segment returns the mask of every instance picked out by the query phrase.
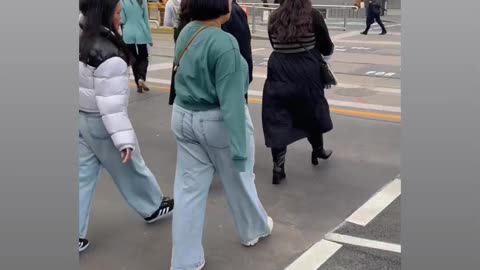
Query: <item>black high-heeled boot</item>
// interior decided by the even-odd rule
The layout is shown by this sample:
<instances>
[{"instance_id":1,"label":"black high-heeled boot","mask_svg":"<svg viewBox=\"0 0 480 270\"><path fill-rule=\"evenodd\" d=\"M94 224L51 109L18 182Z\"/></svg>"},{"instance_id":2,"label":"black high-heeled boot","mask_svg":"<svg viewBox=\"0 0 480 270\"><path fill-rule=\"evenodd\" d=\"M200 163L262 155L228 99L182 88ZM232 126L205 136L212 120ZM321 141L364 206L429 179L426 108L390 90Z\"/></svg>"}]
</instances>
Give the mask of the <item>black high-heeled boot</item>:
<instances>
[{"instance_id":1,"label":"black high-heeled boot","mask_svg":"<svg viewBox=\"0 0 480 270\"><path fill-rule=\"evenodd\" d=\"M285 164L285 160L286 152L287 151L286 147L282 147L284 148L272 148L271 150L274 164L273 169L272 184L276 185L280 184L280 182L286 178L285 167L284 169Z\"/></svg>"},{"instance_id":2,"label":"black high-heeled boot","mask_svg":"<svg viewBox=\"0 0 480 270\"><path fill-rule=\"evenodd\" d=\"M325 160L327 160L333 153L333 151L331 150L327 150L323 148L319 148L312 151L311 160L312 164L316 166L317 165L319 164L318 160L319 158Z\"/></svg>"},{"instance_id":3,"label":"black high-heeled boot","mask_svg":"<svg viewBox=\"0 0 480 270\"><path fill-rule=\"evenodd\" d=\"M286 178L286 174L284 168L285 167L278 167L274 165L273 172L272 180L272 184L276 185L280 184L280 182Z\"/></svg>"}]
</instances>

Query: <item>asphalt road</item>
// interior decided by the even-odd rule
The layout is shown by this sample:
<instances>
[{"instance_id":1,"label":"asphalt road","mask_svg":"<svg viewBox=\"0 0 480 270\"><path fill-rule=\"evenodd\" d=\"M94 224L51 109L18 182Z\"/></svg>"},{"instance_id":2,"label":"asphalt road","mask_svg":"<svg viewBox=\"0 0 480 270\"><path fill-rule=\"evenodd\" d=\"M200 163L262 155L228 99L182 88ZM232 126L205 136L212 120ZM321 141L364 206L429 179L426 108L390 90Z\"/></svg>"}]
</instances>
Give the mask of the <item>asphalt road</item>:
<instances>
[{"instance_id":1,"label":"asphalt road","mask_svg":"<svg viewBox=\"0 0 480 270\"><path fill-rule=\"evenodd\" d=\"M274 235L252 248L245 248L239 242L228 211L221 186L218 181L214 181L209 198L204 238L207 265L204 270L284 270L341 223L380 189L399 174L400 162L400 77L362 74L370 69L377 72L400 72L399 47L399 36L360 36L352 32L336 32L332 35L342 35L336 41L337 46L345 46L346 51L337 51L332 64L343 85L327 93L333 109L334 130L325 136L326 146L335 151L331 159L314 168L309 162L310 152L308 141L299 141L289 147L286 167L288 178L281 186L272 186L271 181L272 163L268 149L264 147L261 119L261 95L266 69L260 65L255 66L255 79L251 86L251 99L250 108L256 131L256 181L260 197L266 209L275 221ZM81 270L136 270L169 269L171 252L171 221L167 219L157 224L148 226L130 210L119 194L108 175L104 173L98 185L92 213L88 238L91 242L90 248L80 256ZM164 192L168 195L172 194L176 152L175 140L170 129L171 108L168 104L167 90L173 51L173 43L169 35L156 35L151 60L151 70L148 77L153 91L139 95L132 87L129 113L139 139L144 159L157 178ZM397 269L399 262L395 254L356 246L343 245L319 270L339 269ZM371 237L379 241L396 241L398 237L395 232L399 206L377 217L366 228L349 227L339 232L349 233L357 237ZM254 59L268 58L270 47L266 40L253 40ZM361 258L360 266L353 268L347 264L355 262L354 258ZM369 268L376 262L386 264L384 268ZM384 228L382 237L374 232L383 230L377 228ZM365 47L370 49L355 49L351 47ZM319 268L304 268L301 270L315 270ZM384 232L393 227L393 232Z\"/></svg>"}]
</instances>

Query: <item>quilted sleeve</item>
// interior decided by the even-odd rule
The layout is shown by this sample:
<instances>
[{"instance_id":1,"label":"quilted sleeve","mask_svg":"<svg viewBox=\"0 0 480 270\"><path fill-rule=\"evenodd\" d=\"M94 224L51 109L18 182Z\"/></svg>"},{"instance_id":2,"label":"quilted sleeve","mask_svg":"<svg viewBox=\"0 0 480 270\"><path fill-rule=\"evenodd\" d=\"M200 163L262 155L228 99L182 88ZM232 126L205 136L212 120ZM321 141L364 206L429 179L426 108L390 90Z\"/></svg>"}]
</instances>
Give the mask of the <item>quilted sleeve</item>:
<instances>
[{"instance_id":1,"label":"quilted sleeve","mask_svg":"<svg viewBox=\"0 0 480 270\"><path fill-rule=\"evenodd\" d=\"M128 67L125 61L119 57L113 57L102 63L94 72L94 85L97 104L104 124L111 137L116 148L121 151L127 148L134 149L137 139L127 112L130 91L128 84Z\"/></svg>"}]
</instances>

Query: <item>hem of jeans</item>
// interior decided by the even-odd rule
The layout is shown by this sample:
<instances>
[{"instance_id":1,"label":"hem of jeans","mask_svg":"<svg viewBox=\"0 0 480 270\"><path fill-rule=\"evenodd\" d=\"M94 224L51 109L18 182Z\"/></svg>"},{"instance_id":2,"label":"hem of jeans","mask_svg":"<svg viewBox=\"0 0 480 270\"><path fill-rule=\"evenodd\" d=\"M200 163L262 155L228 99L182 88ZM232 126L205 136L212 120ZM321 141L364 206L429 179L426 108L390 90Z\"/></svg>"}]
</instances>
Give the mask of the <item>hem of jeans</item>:
<instances>
[{"instance_id":1,"label":"hem of jeans","mask_svg":"<svg viewBox=\"0 0 480 270\"><path fill-rule=\"evenodd\" d=\"M257 242L262 238L264 238L269 236L273 233L272 232L269 232L265 233L257 237L256 237L249 241L245 242L243 242L241 241L242 244L246 246L250 246L252 245L251 243L255 241Z\"/></svg>"},{"instance_id":2,"label":"hem of jeans","mask_svg":"<svg viewBox=\"0 0 480 270\"><path fill-rule=\"evenodd\" d=\"M204 267L205 265L205 260L202 260L201 262L194 264L192 264L188 266L177 267L171 266L170 270L194 270L201 269L198 267Z\"/></svg>"}]
</instances>

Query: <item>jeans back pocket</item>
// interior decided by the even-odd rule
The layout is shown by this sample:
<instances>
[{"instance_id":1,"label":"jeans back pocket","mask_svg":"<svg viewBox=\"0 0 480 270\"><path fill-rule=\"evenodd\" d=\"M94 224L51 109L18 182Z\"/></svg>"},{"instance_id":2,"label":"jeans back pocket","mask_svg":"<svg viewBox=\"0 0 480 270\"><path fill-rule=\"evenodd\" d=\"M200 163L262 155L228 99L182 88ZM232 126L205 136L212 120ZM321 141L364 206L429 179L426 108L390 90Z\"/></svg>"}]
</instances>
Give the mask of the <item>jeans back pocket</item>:
<instances>
[{"instance_id":1,"label":"jeans back pocket","mask_svg":"<svg viewBox=\"0 0 480 270\"><path fill-rule=\"evenodd\" d=\"M208 120L204 119L202 126L202 132L207 146L210 147L220 149L224 149L229 147L230 137L225 125L223 119L210 119Z\"/></svg>"}]
</instances>

